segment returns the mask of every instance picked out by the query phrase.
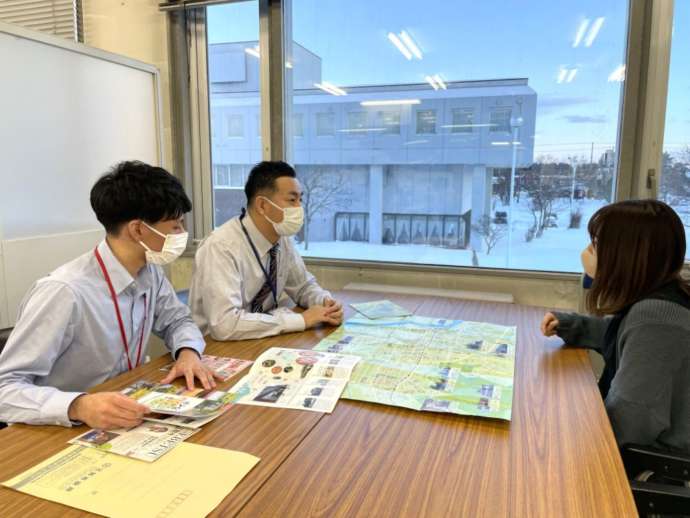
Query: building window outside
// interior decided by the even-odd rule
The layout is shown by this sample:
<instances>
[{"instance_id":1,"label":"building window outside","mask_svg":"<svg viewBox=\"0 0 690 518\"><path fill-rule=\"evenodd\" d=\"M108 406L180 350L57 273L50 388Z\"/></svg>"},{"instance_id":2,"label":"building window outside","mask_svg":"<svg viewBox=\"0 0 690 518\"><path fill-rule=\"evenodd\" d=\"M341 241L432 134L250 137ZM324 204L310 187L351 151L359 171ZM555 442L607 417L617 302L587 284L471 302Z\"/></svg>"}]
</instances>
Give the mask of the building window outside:
<instances>
[{"instance_id":1,"label":"building window outside","mask_svg":"<svg viewBox=\"0 0 690 518\"><path fill-rule=\"evenodd\" d=\"M364 132L367 128L367 113L362 111L355 112L347 112L348 130L356 132L360 131Z\"/></svg>"},{"instance_id":2,"label":"building window outside","mask_svg":"<svg viewBox=\"0 0 690 518\"><path fill-rule=\"evenodd\" d=\"M224 165L216 164L214 167L214 173L215 185L221 187L229 187L230 185L228 166Z\"/></svg>"},{"instance_id":3,"label":"building window outside","mask_svg":"<svg viewBox=\"0 0 690 518\"><path fill-rule=\"evenodd\" d=\"M431 134L436 134L436 110L418 110L416 113L416 132L418 135Z\"/></svg>"},{"instance_id":4,"label":"building window outside","mask_svg":"<svg viewBox=\"0 0 690 518\"><path fill-rule=\"evenodd\" d=\"M390 110L386 111L382 111L378 112L378 117L379 123L382 129L383 129L382 133L389 135L399 135L401 127L401 115L399 110L395 111Z\"/></svg>"},{"instance_id":5,"label":"building window outside","mask_svg":"<svg viewBox=\"0 0 690 518\"><path fill-rule=\"evenodd\" d=\"M324 113L316 113L316 136L333 136L335 133L335 114L331 112Z\"/></svg>"},{"instance_id":6,"label":"building window outside","mask_svg":"<svg viewBox=\"0 0 690 518\"><path fill-rule=\"evenodd\" d=\"M474 111L472 108L454 108L452 111L451 133L473 133Z\"/></svg>"},{"instance_id":7,"label":"building window outside","mask_svg":"<svg viewBox=\"0 0 690 518\"><path fill-rule=\"evenodd\" d=\"M213 168L214 170L214 185L215 187L244 189L250 167L249 165L231 164L215 164Z\"/></svg>"},{"instance_id":8,"label":"building window outside","mask_svg":"<svg viewBox=\"0 0 690 518\"><path fill-rule=\"evenodd\" d=\"M490 132L496 133L511 132L510 122L512 113L512 107L496 107L491 110L490 117Z\"/></svg>"},{"instance_id":9,"label":"building window outside","mask_svg":"<svg viewBox=\"0 0 690 518\"><path fill-rule=\"evenodd\" d=\"M297 113L292 116L293 129L292 127L293 136L298 137L304 137L304 129L303 125L304 117L302 113Z\"/></svg>"},{"instance_id":10,"label":"building window outside","mask_svg":"<svg viewBox=\"0 0 690 518\"><path fill-rule=\"evenodd\" d=\"M244 135L244 122L242 114L228 114L226 118L227 124L227 134L228 138L242 138Z\"/></svg>"}]
</instances>

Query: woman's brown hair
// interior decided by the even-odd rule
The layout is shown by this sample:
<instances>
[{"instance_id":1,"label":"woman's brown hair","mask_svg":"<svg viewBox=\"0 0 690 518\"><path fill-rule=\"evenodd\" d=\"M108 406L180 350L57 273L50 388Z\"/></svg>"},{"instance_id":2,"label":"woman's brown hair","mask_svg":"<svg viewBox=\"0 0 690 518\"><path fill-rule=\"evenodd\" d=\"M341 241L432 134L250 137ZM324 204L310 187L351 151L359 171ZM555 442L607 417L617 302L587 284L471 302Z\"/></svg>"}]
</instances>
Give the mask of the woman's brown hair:
<instances>
[{"instance_id":1,"label":"woman's brown hair","mask_svg":"<svg viewBox=\"0 0 690 518\"><path fill-rule=\"evenodd\" d=\"M654 200L633 200L615 203L602 208L593 215L588 225L588 230L596 252L597 262L595 277L586 299L587 310L596 315L614 314L642 299L672 281L677 281L682 289L690 295L690 287L681 278L681 271L685 261L686 243L684 227L678 215L665 203Z\"/></svg>"}]
</instances>

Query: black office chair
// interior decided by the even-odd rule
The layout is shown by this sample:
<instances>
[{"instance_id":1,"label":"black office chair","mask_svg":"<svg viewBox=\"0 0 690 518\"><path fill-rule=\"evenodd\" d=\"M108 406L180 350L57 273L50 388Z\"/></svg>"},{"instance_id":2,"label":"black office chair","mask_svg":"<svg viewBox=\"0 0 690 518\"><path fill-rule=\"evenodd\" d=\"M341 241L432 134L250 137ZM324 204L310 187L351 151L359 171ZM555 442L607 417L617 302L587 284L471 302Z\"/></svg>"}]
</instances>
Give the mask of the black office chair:
<instances>
[{"instance_id":1,"label":"black office chair","mask_svg":"<svg viewBox=\"0 0 690 518\"><path fill-rule=\"evenodd\" d=\"M690 516L690 455L671 453L645 446L630 445L623 448L622 453L623 460L631 486L638 512L641 517L650 516Z\"/></svg>"}]
</instances>

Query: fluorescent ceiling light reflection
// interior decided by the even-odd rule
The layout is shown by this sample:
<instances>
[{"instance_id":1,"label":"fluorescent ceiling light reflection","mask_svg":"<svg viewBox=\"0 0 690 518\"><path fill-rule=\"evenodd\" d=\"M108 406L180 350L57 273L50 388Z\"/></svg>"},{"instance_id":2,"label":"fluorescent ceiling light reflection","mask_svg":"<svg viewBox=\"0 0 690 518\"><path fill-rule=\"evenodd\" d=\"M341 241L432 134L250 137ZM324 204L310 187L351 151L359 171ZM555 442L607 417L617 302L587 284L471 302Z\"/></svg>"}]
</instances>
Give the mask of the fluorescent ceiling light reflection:
<instances>
[{"instance_id":1,"label":"fluorescent ceiling light reflection","mask_svg":"<svg viewBox=\"0 0 690 518\"><path fill-rule=\"evenodd\" d=\"M572 47L577 48L582 41L589 25L589 19L584 19L580 24L573 41Z\"/></svg>"},{"instance_id":2,"label":"fluorescent ceiling light reflection","mask_svg":"<svg viewBox=\"0 0 690 518\"><path fill-rule=\"evenodd\" d=\"M494 141L496 142L491 142L491 145L496 146L509 146L511 143L508 141Z\"/></svg>"},{"instance_id":3,"label":"fluorescent ceiling light reflection","mask_svg":"<svg viewBox=\"0 0 690 518\"><path fill-rule=\"evenodd\" d=\"M422 60L422 53L418 46L414 42L407 32L403 30L400 34L400 38L404 43L407 47L407 48L417 59Z\"/></svg>"},{"instance_id":4,"label":"fluorescent ceiling light reflection","mask_svg":"<svg viewBox=\"0 0 690 518\"><path fill-rule=\"evenodd\" d=\"M437 74L433 76L433 77L441 89L446 90L447 88L447 86L440 76L441 75Z\"/></svg>"},{"instance_id":5,"label":"fluorescent ceiling light reflection","mask_svg":"<svg viewBox=\"0 0 690 518\"><path fill-rule=\"evenodd\" d=\"M336 95L347 95L346 91L336 86L331 83L326 81L322 81L322 85L327 88L332 90L338 94Z\"/></svg>"},{"instance_id":6,"label":"fluorescent ceiling light reflection","mask_svg":"<svg viewBox=\"0 0 690 518\"><path fill-rule=\"evenodd\" d=\"M403 44L399 37L393 32L388 33L388 38L404 56L408 60L412 60L412 54Z\"/></svg>"},{"instance_id":7,"label":"fluorescent ceiling light reflection","mask_svg":"<svg viewBox=\"0 0 690 518\"><path fill-rule=\"evenodd\" d=\"M353 128L351 129L341 129L337 130L338 132L349 133L355 133L376 132L385 131L386 128Z\"/></svg>"},{"instance_id":8,"label":"fluorescent ceiling light reflection","mask_svg":"<svg viewBox=\"0 0 690 518\"><path fill-rule=\"evenodd\" d=\"M285 65L286 67L287 68L292 69L293 67L292 63L288 61L287 61Z\"/></svg>"},{"instance_id":9,"label":"fluorescent ceiling light reflection","mask_svg":"<svg viewBox=\"0 0 690 518\"><path fill-rule=\"evenodd\" d=\"M590 29L587 37L584 42L586 47L591 47L599 32L604 22L605 18L604 17L600 17L595 20Z\"/></svg>"},{"instance_id":10,"label":"fluorescent ceiling light reflection","mask_svg":"<svg viewBox=\"0 0 690 518\"><path fill-rule=\"evenodd\" d=\"M579 69L575 68L569 71L566 81L568 83L572 82L576 75L578 70Z\"/></svg>"},{"instance_id":11,"label":"fluorescent ceiling light reflection","mask_svg":"<svg viewBox=\"0 0 690 518\"><path fill-rule=\"evenodd\" d=\"M324 81L325 82L319 83L314 83L314 86L332 95L337 96L342 96L347 95L347 92L336 86Z\"/></svg>"},{"instance_id":12,"label":"fluorescent ceiling light reflection","mask_svg":"<svg viewBox=\"0 0 690 518\"><path fill-rule=\"evenodd\" d=\"M362 101L359 105L366 106L380 106L403 105L414 105L422 103L419 99L400 99L398 100L382 100Z\"/></svg>"},{"instance_id":13,"label":"fluorescent ceiling light reflection","mask_svg":"<svg viewBox=\"0 0 690 518\"><path fill-rule=\"evenodd\" d=\"M425 80L431 85L434 90L438 90L440 88L439 85L436 84L435 79L428 75L426 77L425 75Z\"/></svg>"},{"instance_id":14,"label":"fluorescent ceiling light reflection","mask_svg":"<svg viewBox=\"0 0 690 518\"><path fill-rule=\"evenodd\" d=\"M624 81L625 77L625 70L626 68L625 64L621 64L615 69L612 72L608 77L608 82L620 82Z\"/></svg>"},{"instance_id":15,"label":"fluorescent ceiling light reflection","mask_svg":"<svg viewBox=\"0 0 690 518\"><path fill-rule=\"evenodd\" d=\"M254 48L245 48L245 52L257 58L261 58L260 57L259 47L258 46Z\"/></svg>"},{"instance_id":16,"label":"fluorescent ceiling light reflection","mask_svg":"<svg viewBox=\"0 0 690 518\"><path fill-rule=\"evenodd\" d=\"M557 79L557 83L562 83L565 81L568 71L569 70L565 68L561 68Z\"/></svg>"}]
</instances>

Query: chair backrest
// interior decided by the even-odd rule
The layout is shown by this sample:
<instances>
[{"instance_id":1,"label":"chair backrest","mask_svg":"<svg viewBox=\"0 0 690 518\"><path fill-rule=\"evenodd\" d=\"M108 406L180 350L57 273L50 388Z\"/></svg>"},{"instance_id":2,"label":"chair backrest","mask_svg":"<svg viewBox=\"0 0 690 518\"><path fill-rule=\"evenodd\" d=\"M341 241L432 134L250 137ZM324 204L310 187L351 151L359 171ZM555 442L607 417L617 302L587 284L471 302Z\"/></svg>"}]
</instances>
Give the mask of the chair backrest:
<instances>
[{"instance_id":1,"label":"chair backrest","mask_svg":"<svg viewBox=\"0 0 690 518\"><path fill-rule=\"evenodd\" d=\"M683 515L690 514L690 482L690 456L684 454L672 453L645 446L630 445L622 449L622 456L638 511L641 517L650 514L662 514Z\"/></svg>"}]
</instances>

